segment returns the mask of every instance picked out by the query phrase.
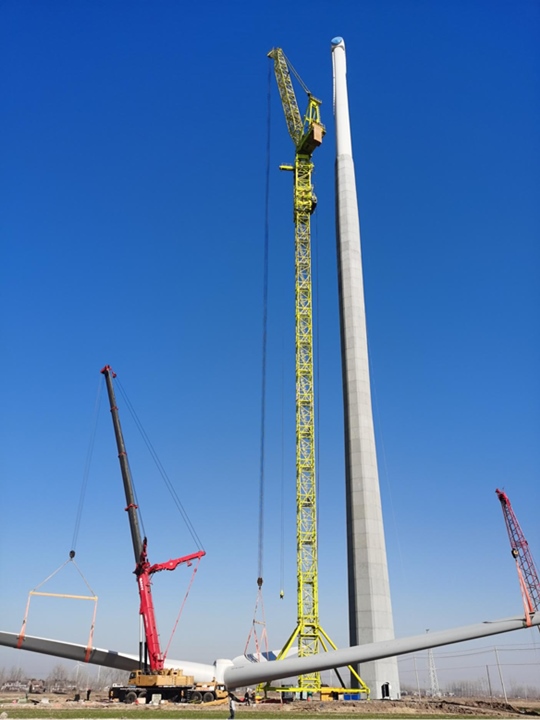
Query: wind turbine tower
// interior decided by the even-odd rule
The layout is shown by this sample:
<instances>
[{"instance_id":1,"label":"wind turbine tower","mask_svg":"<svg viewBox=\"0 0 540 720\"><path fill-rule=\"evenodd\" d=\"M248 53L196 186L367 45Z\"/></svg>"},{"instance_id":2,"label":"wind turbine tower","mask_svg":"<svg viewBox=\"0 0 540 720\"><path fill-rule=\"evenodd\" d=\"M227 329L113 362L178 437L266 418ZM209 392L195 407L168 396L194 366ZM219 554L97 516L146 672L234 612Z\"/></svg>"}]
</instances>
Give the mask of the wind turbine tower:
<instances>
[{"instance_id":1,"label":"wind turbine tower","mask_svg":"<svg viewBox=\"0 0 540 720\"><path fill-rule=\"evenodd\" d=\"M334 107L336 131L336 211L342 357L345 421L346 483L350 642L351 646L394 639L393 621L379 483L371 401L358 208L350 128L346 73L346 53L343 39L338 37L331 41L334 75ZM396 657L362 664L361 676L370 689L372 698L382 698L382 685L388 683L391 698L400 698L400 687Z\"/></svg>"}]
</instances>

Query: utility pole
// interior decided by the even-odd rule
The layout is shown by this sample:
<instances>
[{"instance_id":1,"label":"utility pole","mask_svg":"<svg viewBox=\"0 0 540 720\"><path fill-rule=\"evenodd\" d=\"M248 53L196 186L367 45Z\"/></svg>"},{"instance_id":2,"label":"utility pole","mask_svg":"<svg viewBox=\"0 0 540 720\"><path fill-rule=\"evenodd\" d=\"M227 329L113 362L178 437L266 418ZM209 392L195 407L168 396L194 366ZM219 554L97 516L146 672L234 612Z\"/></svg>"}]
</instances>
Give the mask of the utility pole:
<instances>
[{"instance_id":1,"label":"utility pole","mask_svg":"<svg viewBox=\"0 0 540 720\"><path fill-rule=\"evenodd\" d=\"M500 680L505 700L506 703L508 703L508 700L504 681L501 667L497 648L495 646L494 649L497 665Z\"/></svg>"}]
</instances>

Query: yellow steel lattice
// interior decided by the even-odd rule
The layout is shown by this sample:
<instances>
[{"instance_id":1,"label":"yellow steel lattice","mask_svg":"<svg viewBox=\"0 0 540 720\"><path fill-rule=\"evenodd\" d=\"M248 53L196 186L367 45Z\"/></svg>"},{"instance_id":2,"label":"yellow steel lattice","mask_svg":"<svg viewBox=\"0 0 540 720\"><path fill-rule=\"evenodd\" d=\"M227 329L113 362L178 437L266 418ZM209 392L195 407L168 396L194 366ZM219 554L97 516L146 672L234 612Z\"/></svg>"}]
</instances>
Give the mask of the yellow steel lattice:
<instances>
[{"instance_id":1,"label":"yellow steel lattice","mask_svg":"<svg viewBox=\"0 0 540 720\"><path fill-rule=\"evenodd\" d=\"M298 611L297 626L278 656L278 660L286 657L294 642L298 642L298 656L307 656L336 647L319 624L315 442L312 287L310 219L316 204L312 181L313 165L311 158L313 151L321 144L325 130L320 121L319 101L311 95L300 79L302 86L308 95L308 107L302 122L289 72L290 65L281 49L276 47L268 55L273 59L277 83L289 133L295 145L295 164L280 168L294 172L295 275L296 357L296 455L297 605ZM320 673L315 672L299 676L297 690L310 693L321 691ZM351 667L362 691L369 693L368 688Z\"/></svg>"}]
</instances>

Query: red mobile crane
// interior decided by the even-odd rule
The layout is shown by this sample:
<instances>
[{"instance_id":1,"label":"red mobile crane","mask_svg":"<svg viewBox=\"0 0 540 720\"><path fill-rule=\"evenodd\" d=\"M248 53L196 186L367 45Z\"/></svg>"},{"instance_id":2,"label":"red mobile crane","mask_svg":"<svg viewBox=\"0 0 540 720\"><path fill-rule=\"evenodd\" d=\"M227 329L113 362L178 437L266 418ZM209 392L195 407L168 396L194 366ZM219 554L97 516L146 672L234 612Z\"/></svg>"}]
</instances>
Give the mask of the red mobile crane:
<instances>
[{"instance_id":1,"label":"red mobile crane","mask_svg":"<svg viewBox=\"0 0 540 720\"><path fill-rule=\"evenodd\" d=\"M540 581L528 544L506 493L497 488L496 493L501 505L511 547L511 553L516 562L516 566L527 618L530 620L530 616L540 609Z\"/></svg>"},{"instance_id":2,"label":"red mobile crane","mask_svg":"<svg viewBox=\"0 0 540 720\"><path fill-rule=\"evenodd\" d=\"M182 670L168 670L164 668L166 657L161 650L152 596L151 583L152 575L163 570L173 571L182 563L190 564L206 555L204 550L162 563L150 564L147 553L147 538L142 538L139 525L138 508L136 503L131 475L112 381L117 376L108 365L100 371L105 377L126 500L126 509L128 516L135 559L135 571L140 599L140 614L143 620L145 636L145 647L139 649L139 670L132 673L127 687L111 687L110 698L126 702L133 702L139 697L145 696L148 688L156 688L166 699L181 700L201 700L201 689L193 683L193 677L183 675ZM204 686L204 696L206 700L215 699L218 689Z\"/></svg>"}]
</instances>

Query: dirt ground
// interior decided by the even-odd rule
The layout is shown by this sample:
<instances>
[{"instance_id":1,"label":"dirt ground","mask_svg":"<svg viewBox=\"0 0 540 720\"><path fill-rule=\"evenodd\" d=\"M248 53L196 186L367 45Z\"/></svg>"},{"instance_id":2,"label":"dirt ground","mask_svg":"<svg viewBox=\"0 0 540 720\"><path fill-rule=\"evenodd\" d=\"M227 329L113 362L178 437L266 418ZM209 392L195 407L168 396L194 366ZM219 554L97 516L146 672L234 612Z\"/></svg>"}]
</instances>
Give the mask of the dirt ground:
<instances>
[{"instance_id":1,"label":"dirt ground","mask_svg":"<svg viewBox=\"0 0 540 720\"><path fill-rule=\"evenodd\" d=\"M343 701L321 702L316 701L306 702L259 704L255 707L245 708L246 711L255 710L263 715L267 711L275 711L278 707L282 713L305 715L333 715L356 714L361 716L400 715L409 715L415 717L443 715L499 717L512 717L518 715L540 716L540 701L528 701L518 700L507 704L498 700L463 698L417 699L404 699L397 701ZM239 706L240 715L245 706ZM201 711L203 706L198 706Z\"/></svg>"},{"instance_id":2,"label":"dirt ground","mask_svg":"<svg viewBox=\"0 0 540 720\"><path fill-rule=\"evenodd\" d=\"M540 717L540 700L511 699L507 705L502 699L476 698L453 698L422 699L406 698L399 701L335 701L321 702L313 700L308 702L300 701L281 704L279 700L248 706L239 703L237 710L238 718L247 713L261 715L278 712L282 714L311 716L356 714L362 716L394 715L416 717L435 717L439 715L466 717L470 716L495 718L514 717L518 715L533 717ZM0 714L5 711L9 719L9 709L28 707L37 710L71 709L72 710L121 708L122 717L128 717L130 712L139 709L141 706L111 703L104 698L97 698L89 702L74 702L71 697L50 695L29 695L28 700L19 694L0 693ZM190 711L197 715L227 709L227 700L220 702L188 706ZM161 708L174 709L176 705L162 704ZM45 697L48 699L48 703L39 702ZM148 707L150 711L155 709Z\"/></svg>"}]
</instances>

